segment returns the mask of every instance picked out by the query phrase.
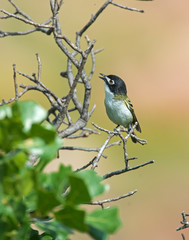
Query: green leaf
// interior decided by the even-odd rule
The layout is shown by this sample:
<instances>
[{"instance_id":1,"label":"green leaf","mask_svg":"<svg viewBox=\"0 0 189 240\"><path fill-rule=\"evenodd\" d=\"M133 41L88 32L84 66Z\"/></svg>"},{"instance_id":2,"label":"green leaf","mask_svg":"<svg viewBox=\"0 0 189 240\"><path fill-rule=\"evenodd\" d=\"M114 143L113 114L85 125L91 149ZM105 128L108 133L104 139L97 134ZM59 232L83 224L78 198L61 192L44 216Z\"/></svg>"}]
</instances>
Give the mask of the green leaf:
<instances>
[{"instance_id":1,"label":"green leaf","mask_svg":"<svg viewBox=\"0 0 189 240\"><path fill-rule=\"evenodd\" d=\"M53 208L54 208L60 205L61 203L57 198L54 192L55 191L50 191L46 189L38 189L37 192L38 197L37 204L37 211L43 216L44 216L50 212L53 212Z\"/></svg>"},{"instance_id":2,"label":"green leaf","mask_svg":"<svg viewBox=\"0 0 189 240\"><path fill-rule=\"evenodd\" d=\"M86 211L78 209L68 206L65 207L65 208L57 212L55 212L55 217L57 221L59 221L68 227L71 228L84 232L88 231L89 229L85 222Z\"/></svg>"},{"instance_id":3,"label":"green leaf","mask_svg":"<svg viewBox=\"0 0 189 240\"><path fill-rule=\"evenodd\" d=\"M1 111L2 118L7 115L10 117L0 120L0 149L3 150L1 154L11 151L13 149L22 149L22 150L35 155L43 159L39 163L41 169L51 160L56 157L57 150L62 146L62 141L57 135L55 128L49 124L40 124L46 117L46 111L41 107L35 103L30 101L24 102L19 102L13 105L12 108L13 115L6 113L11 112L10 108L3 107Z\"/></svg>"},{"instance_id":4,"label":"green leaf","mask_svg":"<svg viewBox=\"0 0 189 240\"><path fill-rule=\"evenodd\" d=\"M29 233L29 224L30 226L29 218L24 201L25 200L18 199L12 196L9 197L6 198L8 199L4 199L3 206L0 206L3 212L0 212L0 226L4 226L4 228L1 228L0 235L4 236L4 238L0 238L1 239L13 239L17 240L21 239L25 240L28 239Z\"/></svg>"},{"instance_id":5,"label":"green leaf","mask_svg":"<svg viewBox=\"0 0 189 240\"><path fill-rule=\"evenodd\" d=\"M7 118L11 118L12 116L12 111L10 107L6 105L2 105L4 106L0 107L0 120Z\"/></svg>"},{"instance_id":6,"label":"green leaf","mask_svg":"<svg viewBox=\"0 0 189 240\"><path fill-rule=\"evenodd\" d=\"M68 195L66 203L70 205L75 205L83 203L86 203L91 201L91 198L89 194L89 190L85 182L85 179L82 178L75 173L70 176L69 177L69 181L71 188L71 189Z\"/></svg>"},{"instance_id":7,"label":"green leaf","mask_svg":"<svg viewBox=\"0 0 189 240\"><path fill-rule=\"evenodd\" d=\"M25 197L32 192L33 189L35 184L35 174L33 171L29 171L25 169L24 169L19 173L15 174L10 177L11 176L7 176L3 178L2 182L4 193L8 194L9 195L15 195L15 197L18 197L22 199L24 197Z\"/></svg>"},{"instance_id":8,"label":"green leaf","mask_svg":"<svg viewBox=\"0 0 189 240\"><path fill-rule=\"evenodd\" d=\"M58 199L63 201L63 197L62 194L67 187L68 185L68 177L72 174L72 170L70 166L64 166L61 164L58 171L57 172L47 173L40 173L39 176L39 180L38 178L39 183L38 184L42 187L55 192Z\"/></svg>"},{"instance_id":9,"label":"green leaf","mask_svg":"<svg viewBox=\"0 0 189 240\"><path fill-rule=\"evenodd\" d=\"M52 237L48 235L43 235L45 236L40 237L40 240L54 240L54 237ZM57 238L56 237L56 239L57 239Z\"/></svg>"},{"instance_id":10,"label":"green leaf","mask_svg":"<svg viewBox=\"0 0 189 240\"><path fill-rule=\"evenodd\" d=\"M41 235L41 239L44 240L46 239L47 235L48 235L54 238L52 239L61 240L65 240L69 239L67 237L68 234L72 233L72 231L61 223L60 223L57 221L49 221L51 222L39 221L37 220L35 223L37 227L44 231L46 231Z\"/></svg>"},{"instance_id":11,"label":"green leaf","mask_svg":"<svg viewBox=\"0 0 189 240\"><path fill-rule=\"evenodd\" d=\"M6 236L5 236L7 232L9 229L9 224L1 219L0 222L0 230L1 228L0 235L0 239L4 239L2 240L6 239ZM1 214L0 216L1 218Z\"/></svg>"},{"instance_id":12,"label":"green leaf","mask_svg":"<svg viewBox=\"0 0 189 240\"><path fill-rule=\"evenodd\" d=\"M91 198L95 198L94 197L99 195L103 193L108 190L108 185L104 185L100 182L104 179L102 177L98 176L96 172L92 170L85 170L87 171L82 171L77 173L84 181L88 188L89 193Z\"/></svg>"},{"instance_id":13,"label":"green leaf","mask_svg":"<svg viewBox=\"0 0 189 240\"><path fill-rule=\"evenodd\" d=\"M87 215L86 220L87 223L93 227L99 229L108 233L113 233L120 227L121 223L119 218L118 217L118 209L116 208L110 208L108 209L96 210L91 213Z\"/></svg>"},{"instance_id":14,"label":"green leaf","mask_svg":"<svg viewBox=\"0 0 189 240\"><path fill-rule=\"evenodd\" d=\"M18 174L21 168L22 169L25 165L26 160L27 162L27 155L21 151L19 150L11 152L10 153L6 155L2 158L0 160L0 183L2 183L7 177L10 181L14 181L14 176ZM6 187L6 185L3 186Z\"/></svg>"},{"instance_id":15,"label":"green leaf","mask_svg":"<svg viewBox=\"0 0 189 240\"><path fill-rule=\"evenodd\" d=\"M61 147L63 143L61 138L59 138L54 127L53 127L48 124L42 126L38 126L34 125L32 128L31 133L34 140L35 138L35 145L31 148L31 152L35 155L35 154L41 158L41 162L40 160L37 166L37 169L40 171L53 159L57 156L57 152L60 147Z\"/></svg>"},{"instance_id":16,"label":"green leaf","mask_svg":"<svg viewBox=\"0 0 189 240\"><path fill-rule=\"evenodd\" d=\"M23 125L20 120L21 119L15 118L9 118L11 119L6 119L0 120L0 148L1 150L2 148L3 152L8 152L14 149L16 144L26 138L26 134L23 131Z\"/></svg>"},{"instance_id":17,"label":"green leaf","mask_svg":"<svg viewBox=\"0 0 189 240\"><path fill-rule=\"evenodd\" d=\"M31 229L30 233L29 240L41 240L40 236L39 235L39 231L32 229Z\"/></svg>"},{"instance_id":18,"label":"green leaf","mask_svg":"<svg viewBox=\"0 0 189 240\"><path fill-rule=\"evenodd\" d=\"M29 131L33 123L40 123L46 119L47 115L47 111L39 105L36 103L32 101L22 101L24 102L19 102L15 103L12 107L13 116L17 117L18 116L19 116L22 122L24 127L24 131Z\"/></svg>"},{"instance_id":19,"label":"green leaf","mask_svg":"<svg viewBox=\"0 0 189 240\"><path fill-rule=\"evenodd\" d=\"M89 232L90 236L94 238L96 240L107 240L108 236L107 233L94 227L89 225Z\"/></svg>"}]
</instances>

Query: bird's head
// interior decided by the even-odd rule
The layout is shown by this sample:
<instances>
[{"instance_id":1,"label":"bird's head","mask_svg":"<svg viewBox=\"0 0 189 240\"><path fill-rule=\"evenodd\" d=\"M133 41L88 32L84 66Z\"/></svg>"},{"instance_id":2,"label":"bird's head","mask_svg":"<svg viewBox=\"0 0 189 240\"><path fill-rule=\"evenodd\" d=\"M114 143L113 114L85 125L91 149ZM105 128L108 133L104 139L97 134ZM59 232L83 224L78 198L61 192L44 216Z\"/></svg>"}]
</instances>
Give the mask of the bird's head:
<instances>
[{"instance_id":1,"label":"bird's head","mask_svg":"<svg viewBox=\"0 0 189 240\"><path fill-rule=\"evenodd\" d=\"M125 83L121 78L115 75L105 75L101 73L99 74L102 75L98 77L105 81L105 86L107 86L111 93L113 93L115 95L125 95L123 96L127 95L127 91Z\"/></svg>"}]
</instances>

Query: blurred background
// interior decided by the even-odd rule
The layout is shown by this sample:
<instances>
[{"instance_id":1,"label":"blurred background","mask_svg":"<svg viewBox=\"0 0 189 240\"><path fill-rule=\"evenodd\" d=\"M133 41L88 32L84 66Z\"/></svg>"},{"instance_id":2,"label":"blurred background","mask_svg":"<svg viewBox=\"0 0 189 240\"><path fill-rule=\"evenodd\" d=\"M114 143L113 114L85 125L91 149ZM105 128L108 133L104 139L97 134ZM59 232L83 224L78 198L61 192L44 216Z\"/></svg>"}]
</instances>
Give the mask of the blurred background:
<instances>
[{"instance_id":1,"label":"blurred background","mask_svg":"<svg viewBox=\"0 0 189 240\"><path fill-rule=\"evenodd\" d=\"M144 9L145 13L130 12L110 5L86 33L91 40L96 39L95 50L103 47L104 51L96 55L96 70L92 80L92 92L91 107L96 103L96 109L88 126L91 127L92 121L101 126L112 130L115 126L106 116L104 104L104 84L98 77L100 72L107 74L114 74L123 78L127 85L129 96L135 108L136 114L142 129L142 133L137 136L147 139L148 144L144 146L133 144L129 139L128 146L129 157L138 157L138 160L129 163L134 166L153 159L155 163L131 172L105 180L110 186L110 191L100 199L118 196L136 189L139 191L133 196L116 202L110 205L119 205L122 227L115 235L110 236L111 240L119 239L136 240L157 240L168 239L175 240L182 239L181 232L176 232L176 228L180 226L181 214L183 210L189 212L189 100L189 29L188 24L189 20L188 11L189 4L188 0L179 1L175 0L170 1L156 0L147 2L130 0L126 1L120 0L119 3L131 7ZM47 36L39 33L21 37L8 37L0 39L0 80L1 84L0 91L0 98L6 100L14 96L12 64L16 64L17 70L29 74L37 71L37 64L35 53L39 53L42 64L42 81L60 97L66 94L66 80L60 77L60 72L65 70L66 60L62 53L55 44L52 36ZM106 0L99 0L88 1L84 0L65 0L60 13L63 33L73 41L75 40L75 32L81 29L89 19ZM39 1L27 1L15 0L19 7L37 22L44 22L50 15L49 0ZM104 152L109 157L100 161L97 171L101 174L120 169L124 167L122 146L117 146ZM52 163L46 171L55 170L61 162L73 165L74 170L81 166L94 156L94 153L68 152L61 152L60 158ZM87 139L77 140L65 140L63 144L68 145L100 147L106 138L105 134L91 136ZM24 24L10 20L0 20L0 31L22 31L31 28ZM30 92L22 99L33 99L48 108L46 100L39 93ZM13 10L7 0L1 0L0 8L12 12ZM82 240L90 238L77 233L72 239ZM19 83L31 84L24 79L19 77ZM189 239L189 229L184 231L186 239Z\"/></svg>"}]
</instances>

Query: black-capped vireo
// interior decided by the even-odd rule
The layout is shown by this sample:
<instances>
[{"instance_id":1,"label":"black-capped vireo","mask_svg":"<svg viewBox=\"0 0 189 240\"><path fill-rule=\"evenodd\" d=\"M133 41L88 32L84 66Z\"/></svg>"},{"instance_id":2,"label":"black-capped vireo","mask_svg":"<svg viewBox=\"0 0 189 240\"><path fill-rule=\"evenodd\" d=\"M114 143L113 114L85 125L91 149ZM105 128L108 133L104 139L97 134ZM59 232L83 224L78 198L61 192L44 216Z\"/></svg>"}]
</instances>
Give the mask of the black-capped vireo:
<instances>
[{"instance_id":1,"label":"black-capped vireo","mask_svg":"<svg viewBox=\"0 0 189 240\"><path fill-rule=\"evenodd\" d=\"M141 129L135 114L132 103L131 102L127 95L127 90L126 86L124 82L120 77L113 75L109 75L107 76L101 73L100 74L100 78L104 80L105 86L105 106L107 114L110 120L116 124L117 124L117 129L120 125L126 128L130 131L133 124L134 125L136 121L137 123L136 130L140 132L141 132ZM135 138L131 136L132 141L135 143L137 142L136 138Z\"/></svg>"}]
</instances>

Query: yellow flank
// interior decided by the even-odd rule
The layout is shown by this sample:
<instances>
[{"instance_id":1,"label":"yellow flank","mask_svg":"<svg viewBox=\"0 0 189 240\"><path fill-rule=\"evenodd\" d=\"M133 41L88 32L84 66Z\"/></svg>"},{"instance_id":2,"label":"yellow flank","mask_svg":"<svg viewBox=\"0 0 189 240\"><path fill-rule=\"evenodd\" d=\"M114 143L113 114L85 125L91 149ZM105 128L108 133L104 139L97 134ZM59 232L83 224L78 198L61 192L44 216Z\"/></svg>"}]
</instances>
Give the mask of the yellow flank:
<instances>
[{"instance_id":1,"label":"yellow flank","mask_svg":"<svg viewBox=\"0 0 189 240\"><path fill-rule=\"evenodd\" d=\"M125 95L115 95L114 98L116 100L123 100L128 109L133 110L133 106L129 98L124 96Z\"/></svg>"}]
</instances>

